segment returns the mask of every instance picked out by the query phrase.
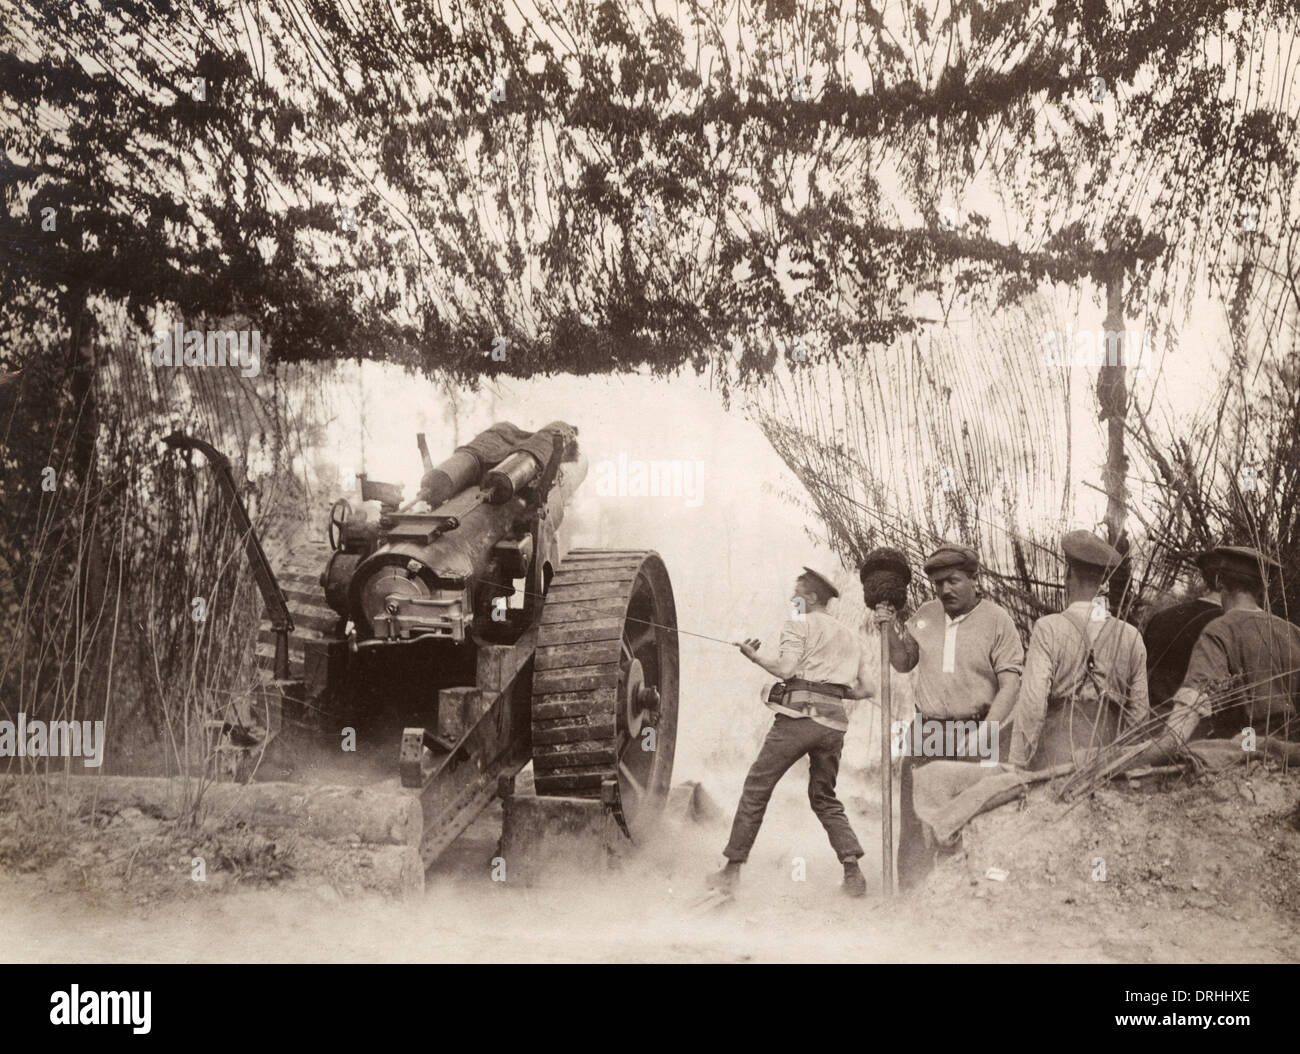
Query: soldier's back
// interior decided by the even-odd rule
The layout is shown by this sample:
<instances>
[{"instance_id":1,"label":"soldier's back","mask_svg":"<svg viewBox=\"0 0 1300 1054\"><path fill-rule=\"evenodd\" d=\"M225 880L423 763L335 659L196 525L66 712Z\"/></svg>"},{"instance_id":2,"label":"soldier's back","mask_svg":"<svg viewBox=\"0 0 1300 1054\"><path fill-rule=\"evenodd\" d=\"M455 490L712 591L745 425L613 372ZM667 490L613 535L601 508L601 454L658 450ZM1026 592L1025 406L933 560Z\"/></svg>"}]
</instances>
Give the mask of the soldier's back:
<instances>
[{"instance_id":1,"label":"soldier's back","mask_svg":"<svg viewBox=\"0 0 1300 1054\"><path fill-rule=\"evenodd\" d=\"M1122 728L1146 716L1145 651L1140 633L1130 624L1112 616L1093 618L1094 605L1076 602L1064 612L1040 618L1033 629L1053 661L1047 712L1031 768L1037 770L1072 760L1081 751L1096 750L1115 740Z\"/></svg>"},{"instance_id":2,"label":"soldier's back","mask_svg":"<svg viewBox=\"0 0 1300 1054\"><path fill-rule=\"evenodd\" d=\"M1147 653L1148 677L1153 708L1164 708L1183 682L1194 646L1204 628L1223 613L1222 605L1202 597L1185 600L1158 611L1149 619L1142 635Z\"/></svg>"},{"instance_id":3,"label":"soldier's back","mask_svg":"<svg viewBox=\"0 0 1300 1054\"><path fill-rule=\"evenodd\" d=\"M1295 716L1300 703L1300 627L1262 610L1233 609L1206 625L1188 668L1187 683L1192 687L1215 696L1212 735L1236 735L1246 723L1261 731L1281 731L1284 723L1291 725L1291 734L1295 736Z\"/></svg>"},{"instance_id":4,"label":"soldier's back","mask_svg":"<svg viewBox=\"0 0 1300 1054\"><path fill-rule=\"evenodd\" d=\"M1121 619L1108 615L1103 618L1093 618L1094 606L1080 603L1072 605L1064 612L1045 616L1036 623L1035 632L1041 627L1046 631L1049 650L1054 658L1052 685L1053 694L1064 693L1079 683L1087 671L1088 654L1091 649L1094 668L1107 687L1117 691L1128 687L1139 668L1145 675L1145 650L1141 635L1135 627Z\"/></svg>"}]
</instances>

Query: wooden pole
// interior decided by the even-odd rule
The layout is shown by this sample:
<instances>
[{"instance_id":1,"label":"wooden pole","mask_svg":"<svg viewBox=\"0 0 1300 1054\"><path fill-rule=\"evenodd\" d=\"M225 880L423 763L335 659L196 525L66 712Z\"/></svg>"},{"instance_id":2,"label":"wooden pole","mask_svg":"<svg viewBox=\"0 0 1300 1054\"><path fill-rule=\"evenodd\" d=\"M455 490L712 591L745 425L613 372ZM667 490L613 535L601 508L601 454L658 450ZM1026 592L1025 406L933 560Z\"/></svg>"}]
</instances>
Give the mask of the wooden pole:
<instances>
[{"instance_id":1,"label":"wooden pole","mask_svg":"<svg viewBox=\"0 0 1300 1054\"><path fill-rule=\"evenodd\" d=\"M894 891L894 875L892 817L892 800L891 719L892 715L888 626L879 624L881 647L880 686L881 772L882 890L885 896L892 896Z\"/></svg>"}]
</instances>

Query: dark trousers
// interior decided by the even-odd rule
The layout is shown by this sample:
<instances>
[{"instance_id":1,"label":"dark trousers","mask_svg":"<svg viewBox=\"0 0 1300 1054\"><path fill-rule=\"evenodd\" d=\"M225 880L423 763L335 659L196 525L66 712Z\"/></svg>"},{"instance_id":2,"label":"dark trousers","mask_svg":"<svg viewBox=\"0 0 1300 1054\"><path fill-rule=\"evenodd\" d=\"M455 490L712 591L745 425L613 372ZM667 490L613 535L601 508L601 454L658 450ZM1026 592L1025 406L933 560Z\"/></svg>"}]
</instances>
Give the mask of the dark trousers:
<instances>
[{"instance_id":1,"label":"dark trousers","mask_svg":"<svg viewBox=\"0 0 1300 1054\"><path fill-rule=\"evenodd\" d=\"M745 862L763 820L767 805L776 785L789 768L806 754L810 763L808 793L811 806L824 828L839 859L844 861L862 856L863 851L849 823L843 806L836 796L835 788L845 733L820 724L808 718L794 718L778 713L760 751L747 776L724 855L730 861Z\"/></svg>"},{"instance_id":2,"label":"dark trousers","mask_svg":"<svg viewBox=\"0 0 1300 1054\"><path fill-rule=\"evenodd\" d=\"M934 760L979 760L962 758L938 759L930 757L905 756L902 761L899 794L899 828L897 858L898 889L907 890L924 878L934 868L937 852L934 847L926 845L922 825L913 807L913 783L915 770Z\"/></svg>"}]
</instances>

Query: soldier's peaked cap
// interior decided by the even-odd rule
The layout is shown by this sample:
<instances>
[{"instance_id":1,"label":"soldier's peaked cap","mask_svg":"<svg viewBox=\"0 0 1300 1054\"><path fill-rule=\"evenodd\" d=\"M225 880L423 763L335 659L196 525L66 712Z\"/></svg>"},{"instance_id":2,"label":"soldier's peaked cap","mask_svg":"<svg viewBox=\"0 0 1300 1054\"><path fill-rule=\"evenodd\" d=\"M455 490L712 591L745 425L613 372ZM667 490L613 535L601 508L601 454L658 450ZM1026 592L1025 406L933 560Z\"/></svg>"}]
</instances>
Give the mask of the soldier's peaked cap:
<instances>
[{"instance_id":1,"label":"soldier's peaked cap","mask_svg":"<svg viewBox=\"0 0 1300 1054\"><path fill-rule=\"evenodd\" d=\"M1118 567L1122 560L1121 554L1113 547L1089 531L1077 530L1063 534L1061 541L1061 550L1066 559L1070 562L1100 569L1109 572Z\"/></svg>"},{"instance_id":2,"label":"soldier's peaked cap","mask_svg":"<svg viewBox=\"0 0 1300 1054\"><path fill-rule=\"evenodd\" d=\"M803 576L807 577L815 581L828 592L831 598L835 598L840 596L838 589L823 575L816 571L804 565L803 570Z\"/></svg>"},{"instance_id":3,"label":"soldier's peaked cap","mask_svg":"<svg viewBox=\"0 0 1300 1054\"><path fill-rule=\"evenodd\" d=\"M967 546L951 543L943 543L924 562L924 570L929 575L956 568L972 573L979 569L979 557L976 550Z\"/></svg>"},{"instance_id":4,"label":"soldier's peaked cap","mask_svg":"<svg viewBox=\"0 0 1300 1054\"><path fill-rule=\"evenodd\" d=\"M864 580L867 575L875 571L891 571L899 575L903 578L904 583L910 583L912 574L905 555L897 549L886 547L879 547L867 553L860 568L859 577Z\"/></svg>"},{"instance_id":5,"label":"soldier's peaked cap","mask_svg":"<svg viewBox=\"0 0 1300 1054\"><path fill-rule=\"evenodd\" d=\"M1206 553L1198 562L1203 569L1230 572L1263 581L1270 575L1281 571L1281 566L1278 561L1252 548L1239 546L1219 546Z\"/></svg>"}]
</instances>

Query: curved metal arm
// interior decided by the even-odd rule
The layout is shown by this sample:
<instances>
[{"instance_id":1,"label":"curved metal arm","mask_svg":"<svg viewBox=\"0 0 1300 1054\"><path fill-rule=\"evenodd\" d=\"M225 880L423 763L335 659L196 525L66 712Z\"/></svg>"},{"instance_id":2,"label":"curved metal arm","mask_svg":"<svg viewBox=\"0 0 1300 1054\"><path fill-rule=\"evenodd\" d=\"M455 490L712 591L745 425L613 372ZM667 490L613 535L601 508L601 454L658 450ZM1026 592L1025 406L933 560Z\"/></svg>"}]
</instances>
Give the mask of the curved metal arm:
<instances>
[{"instance_id":1,"label":"curved metal arm","mask_svg":"<svg viewBox=\"0 0 1300 1054\"><path fill-rule=\"evenodd\" d=\"M180 431L176 430L162 438L165 444L176 449L197 449L207 457L216 467L230 469L230 460L209 443Z\"/></svg>"},{"instance_id":2,"label":"curved metal arm","mask_svg":"<svg viewBox=\"0 0 1300 1054\"><path fill-rule=\"evenodd\" d=\"M243 540L247 557L267 609L276 638L274 677L278 680L288 680L288 635L293 632L294 624L289 608L239 494L229 459L209 443L177 430L164 437L162 442L175 449L197 449L207 457L215 470L219 488L226 500L230 514Z\"/></svg>"}]
</instances>

